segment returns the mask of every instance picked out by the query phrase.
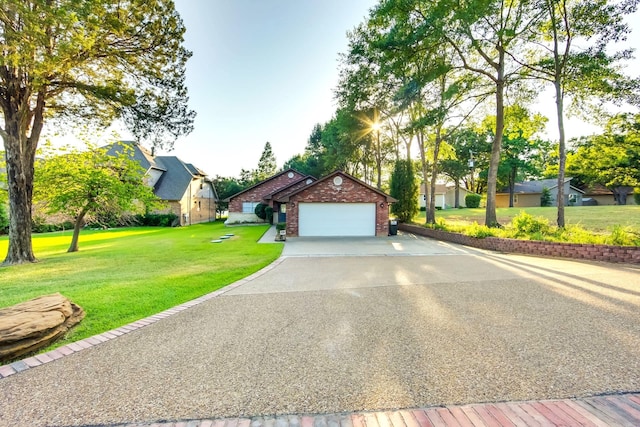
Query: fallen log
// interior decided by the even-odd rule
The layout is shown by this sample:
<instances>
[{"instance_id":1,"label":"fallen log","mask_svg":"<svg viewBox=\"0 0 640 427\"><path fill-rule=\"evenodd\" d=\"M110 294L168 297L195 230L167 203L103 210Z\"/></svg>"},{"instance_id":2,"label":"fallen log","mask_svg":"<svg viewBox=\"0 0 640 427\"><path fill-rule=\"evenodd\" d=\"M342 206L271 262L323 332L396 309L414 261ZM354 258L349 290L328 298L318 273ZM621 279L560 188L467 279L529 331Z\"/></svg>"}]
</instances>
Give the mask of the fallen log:
<instances>
[{"instance_id":1,"label":"fallen log","mask_svg":"<svg viewBox=\"0 0 640 427\"><path fill-rule=\"evenodd\" d=\"M85 314L83 309L60 294L58 293L40 297L8 307L0 309L0 364L34 352L49 345L61 337L84 318Z\"/></svg>"}]
</instances>

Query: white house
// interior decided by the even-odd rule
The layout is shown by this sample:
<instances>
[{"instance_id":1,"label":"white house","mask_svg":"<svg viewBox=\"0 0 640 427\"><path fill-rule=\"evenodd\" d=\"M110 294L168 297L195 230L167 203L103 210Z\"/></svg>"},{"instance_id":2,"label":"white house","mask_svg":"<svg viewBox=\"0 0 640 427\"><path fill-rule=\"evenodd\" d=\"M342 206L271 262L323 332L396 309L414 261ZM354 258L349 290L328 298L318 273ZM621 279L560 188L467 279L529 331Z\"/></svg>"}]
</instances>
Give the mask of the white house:
<instances>
[{"instance_id":1,"label":"white house","mask_svg":"<svg viewBox=\"0 0 640 427\"><path fill-rule=\"evenodd\" d=\"M456 206L455 201L455 185L451 183L447 184L436 184L435 203L436 208L445 209L453 208ZM458 207L466 207L465 198L467 194L475 194L463 187L459 187L458 203ZM419 198L419 208L426 208L426 200L425 185L421 183Z\"/></svg>"}]
</instances>

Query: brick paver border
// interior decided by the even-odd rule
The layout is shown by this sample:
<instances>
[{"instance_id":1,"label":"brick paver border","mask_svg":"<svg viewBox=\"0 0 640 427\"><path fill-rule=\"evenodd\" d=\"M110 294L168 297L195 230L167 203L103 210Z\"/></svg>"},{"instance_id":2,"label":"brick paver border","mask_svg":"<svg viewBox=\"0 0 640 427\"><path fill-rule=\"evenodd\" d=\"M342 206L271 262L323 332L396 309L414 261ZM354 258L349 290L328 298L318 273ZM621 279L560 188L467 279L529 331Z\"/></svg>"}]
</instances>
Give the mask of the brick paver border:
<instances>
[{"instance_id":1,"label":"brick paver border","mask_svg":"<svg viewBox=\"0 0 640 427\"><path fill-rule=\"evenodd\" d=\"M640 425L640 394L633 393L575 399L490 403L371 412L325 414L321 415L289 415L243 418L162 421L150 423L118 424L117 427L450 427L564 426L615 427Z\"/></svg>"}]
</instances>

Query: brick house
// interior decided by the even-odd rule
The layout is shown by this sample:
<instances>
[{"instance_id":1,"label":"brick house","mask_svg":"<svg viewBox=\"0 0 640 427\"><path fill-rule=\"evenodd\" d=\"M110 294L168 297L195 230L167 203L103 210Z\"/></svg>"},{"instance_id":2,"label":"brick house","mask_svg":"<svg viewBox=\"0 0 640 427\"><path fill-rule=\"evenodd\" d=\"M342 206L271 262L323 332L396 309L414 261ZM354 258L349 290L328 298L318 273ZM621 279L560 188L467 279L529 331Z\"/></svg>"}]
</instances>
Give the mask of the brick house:
<instances>
[{"instance_id":1,"label":"brick house","mask_svg":"<svg viewBox=\"0 0 640 427\"><path fill-rule=\"evenodd\" d=\"M342 171L337 171L319 180L302 174L294 170L287 170L229 198L229 223L246 222L251 219L248 211L252 202L269 204L278 214L278 222L286 222L287 236L387 236L389 231L388 225L389 217L389 204L396 200L379 190Z\"/></svg>"},{"instance_id":2,"label":"brick house","mask_svg":"<svg viewBox=\"0 0 640 427\"><path fill-rule=\"evenodd\" d=\"M277 195L281 196L287 193L287 191L294 191L317 180L314 177L308 176L292 169L288 169L256 184L224 200L229 203L229 213L228 218L225 224L257 223L261 221L255 214L255 208L260 202L273 208L274 214L274 221L279 222L286 222L286 205L281 204L274 196Z\"/></svg>"}]
</instances>

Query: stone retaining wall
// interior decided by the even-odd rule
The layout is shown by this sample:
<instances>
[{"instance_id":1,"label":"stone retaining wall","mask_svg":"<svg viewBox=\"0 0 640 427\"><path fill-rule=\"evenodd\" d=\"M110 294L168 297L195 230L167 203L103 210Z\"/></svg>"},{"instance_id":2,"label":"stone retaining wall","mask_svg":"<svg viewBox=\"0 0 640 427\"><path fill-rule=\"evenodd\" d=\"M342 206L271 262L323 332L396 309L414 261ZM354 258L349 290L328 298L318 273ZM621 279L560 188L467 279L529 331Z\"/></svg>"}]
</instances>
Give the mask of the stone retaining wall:
<instances>
[{"instance_id":1,"label":"stone retaining wall","mask_svg":"<svg viewBox=\"0 0 640 427\"><path fill-rule=\"evenodd\" d=\"M473 247L483 249L504 252L510 252L541 256L559 257L619 263L629 263L640 264L640 247L562 243L521 240L492 237L482 238L477 238L460 234L431 229L420 226L399 223L398 229L414 234Z\"/></svg>"}]
</instances>

